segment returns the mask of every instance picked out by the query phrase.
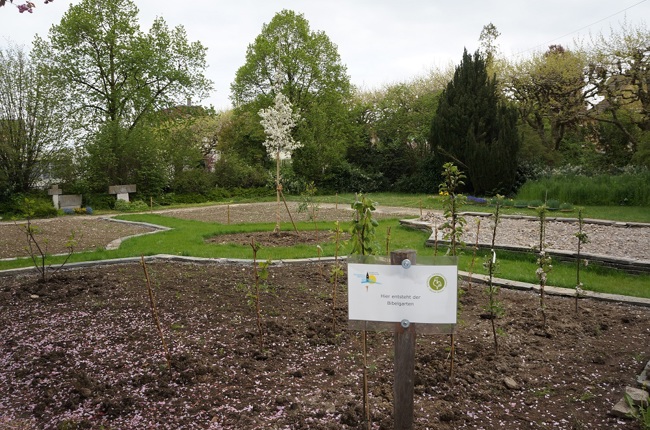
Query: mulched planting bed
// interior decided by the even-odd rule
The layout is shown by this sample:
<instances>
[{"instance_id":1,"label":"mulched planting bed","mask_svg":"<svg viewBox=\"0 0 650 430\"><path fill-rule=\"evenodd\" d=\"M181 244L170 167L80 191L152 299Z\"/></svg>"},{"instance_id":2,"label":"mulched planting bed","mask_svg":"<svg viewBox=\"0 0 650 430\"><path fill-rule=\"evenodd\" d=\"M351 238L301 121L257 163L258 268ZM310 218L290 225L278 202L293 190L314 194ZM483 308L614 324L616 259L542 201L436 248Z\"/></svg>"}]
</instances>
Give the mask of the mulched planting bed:
<instances>
[{"instance_id":1,"label":"mulched planting bed","mask_svg":"<svg viewBox=\"0 0 650 430\"><path fill-rule=\"evenodd\" d=\"M245 246L251 245L253 243L257 244L263 247L289 247L299 245L312 245L316 246L325 242L333 242L332 232L328 231L317 231L300 231L297 233L293 231L290 232L282 231L276 233L272 232L257 232L230 234L224 234L212 237L206 240L208 243L223 244L235 244ZM350 236L348 233L342 233L339 238L340 241L348 240Z\"/></svg>"},{"instance_id":2,"label":"mulched planting bed","mask_svg":"<svg viewBox=\"0 0 650 430\"><path fill-rule=\"evenodd\" d=\"M344 282L339 287L333 330L329 265L295 264L271 267L268 282L273 288L261 296L265 347L259 350L255 311L246 300L247 287L254 285L251 265L188 264L157 262L148 264L164 334L171 349L172 368L170 373L150 310L142 267L136 264L108 266L59 272L48 284L39 283L34 276L0 277L0 429L365 429L362 419L362 362L360 333L347 330L347 299ZM415 411L416 429L637 429L639 424L607 415L627 385L632 385L650 356L650 309L581 299L579 315L574 315L572 298L547 297L548 330L542 329L538 295L502 289L500 297L507 313L496 322L504 333L499 337L500 353L495 356L489 320L481 319L487 299L482 285L466 286L456 341L455 378L449 379L449 335L418 336L416 348ZM393 334L369 333L369 384L373 429L392 429ZM518 387L508 389L503 380L511 377Z\"/></svg>"}]
</instances>

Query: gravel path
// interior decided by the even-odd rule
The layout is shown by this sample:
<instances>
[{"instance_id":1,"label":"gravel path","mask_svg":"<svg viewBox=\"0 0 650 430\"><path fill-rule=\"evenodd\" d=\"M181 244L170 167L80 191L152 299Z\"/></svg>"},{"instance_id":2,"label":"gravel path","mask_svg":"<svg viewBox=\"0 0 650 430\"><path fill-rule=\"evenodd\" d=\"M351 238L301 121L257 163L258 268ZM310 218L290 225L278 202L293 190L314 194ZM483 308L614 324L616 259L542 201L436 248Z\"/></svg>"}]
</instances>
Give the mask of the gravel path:
<instances>
[{"instance_id":1,"label":"gravel path","mask_svg":"<svg viewBox=\"0 0 650 430\"><path fill-rule=\"evenodd\" d=\"M588 236L589 243L582 245L581 252L592 254L637 260L650 261L650 226L608 225L585 223L583 230ZM507 245L531 248L539 243L539 221L535 219L523 219L503 218L497 229L496 245ZM577 241L575 234L578 230L577 222L556 221L548 220L546 227L546 249L577 251ZM467 223L467 227L462 239L467 245L476 243L477 220L481 220L479 235L479 244L491 244L493 224L491 219L485 217L465 216ZM428 213L422 219L434 226L444 224L444 219L441 213Z\"/></svg>"},{"instance_id":2,"label":"gravel path","mask_svg":"<svg viewBox=\"0 0 650 430\"><path fill-rule=\"evenodd\" d=\"M104 247L114 240L122 237L151 232L149 228L121 223L114 223L97 216L67 216L33 221L42 229L41 238L48 243L48 252L61 253L66 251L65 244L72 230L76 232L77 245L75 251L91 250ZM583 247L583 252L639 260L650 260L650 225L634 227L615 225L586 224L584 229L591 241ZM238 204L155 211L162 215L208 222L231 223L274 222L276 215L276 203L263 203ZM529 247L537 242L539 225L535 220L504 218L499 226L497 243ZM28 255L25 250L26 240L20 224L5 222L0 224L0 259ZM549 221L547 227L548 248L574 251L576 247L575 233L578 227L575 223ZM352 218L352 211L347 204L321 204L317 216L319 220L341 221L346 222ZM420 218L420 209L387 207L380 206L375 213L376 218ZM468 227L463 239L467 243L474 243L476 239L476 216L466 216ZM491 239L491 220L482 217L479 239L480 243L489 243ZM426 212L422 218L433 226L443 224L442 212ZM288 202L294 221L308 221L307 213L298 213L298 203ZM289 215L282 204L281 222L290 222Z\"/></svg>"}]
</instances>

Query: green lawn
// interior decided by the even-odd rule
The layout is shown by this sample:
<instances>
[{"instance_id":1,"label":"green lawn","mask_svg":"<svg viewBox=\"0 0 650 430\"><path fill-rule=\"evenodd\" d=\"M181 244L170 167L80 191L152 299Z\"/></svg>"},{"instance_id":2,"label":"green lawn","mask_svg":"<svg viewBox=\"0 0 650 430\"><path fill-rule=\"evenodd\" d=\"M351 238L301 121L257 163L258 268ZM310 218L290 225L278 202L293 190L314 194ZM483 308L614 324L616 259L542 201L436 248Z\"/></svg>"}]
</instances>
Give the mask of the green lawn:
<instances>
[{"instance_id":1,"label":"green lawn","mask_svg":"<svg viewBox=\"0 0 650 430\"><path fill-rule=\"evenodd\" d=\"M172 228L171 230L125 240L119 249L110 251L101 250L74 254L68 262L92 261L157 254L164 254L216 258L233 258L252 259L252 248L248 246L206 243L206 238L220 234L260 231L272 231L274 224L235 224L227 225L186 220L151 214L120 215L119 219L152 223ZM587 290L641 297L650 298L650 275L632 275L592 264L581 269L581 280ZM387 245L392 249L415 249L420 256L433 256L435 249L424 246L429 234L401 226L397 219L381 220L377 232L376 248L385 254ZM535 276L536 265L534 255L499 252L499 271L497 277L532 283L538 282ZM257 256L259 260L274 259L317 258L318 254L316 246L301 245L293 247L261 248ZM575 285L575 264L554 262L552 271L549 276L549 285L571 288ZM335 226L335 222L318 222L323 257L334 256L334 245L329 239ZM0 262L0 269L31 266L31 260L25 259ZM466 250L459 257L459 270L469 271L472 258L472 251ZM313 222L299 222L296 227L307 234L313 233ZM482 266L484 255L478 254L474 264L474 273L485 273ZM342 243L339 255L347 255L350 248L348 244ZM61 263L64 257L52 257L47 261L51 264ZM341 228L347 230L349 223L342 223ZM390 231L390 243L386 240L389 227ZM284 227L289 231L292 227L288 222Z\"/></svg>"},{"instance_id":2,"label":"green lawn","mask_svg":"<svg viewBox=\"0 0 650 430\"><path fill-rule=\"evenodd\" d=\"M628 206L582 206L584 218L603 219L621 221L650 223L650 207ZM442 204L441 197L436 195L418 194L384 193L371 193L367 195L380 206L392 206L418 208L422 207L425 210L442 210ZM317 196L315 200L325 203L333 203L337 202L341 205L350 205L355 199L355 193L347 193L335 195ZM536 216L536 210L525 208L503 207L502 214L512 214ZM493 208L486 205L473 205L467 204L460 209L464 211L492 212ZM577 217L578 210L577 206L572 212L563 212L557 211L549 212L549 217ZM300 198L293 196L286 196L291 200L297 200Z\"/></svg>"}]
</instances>

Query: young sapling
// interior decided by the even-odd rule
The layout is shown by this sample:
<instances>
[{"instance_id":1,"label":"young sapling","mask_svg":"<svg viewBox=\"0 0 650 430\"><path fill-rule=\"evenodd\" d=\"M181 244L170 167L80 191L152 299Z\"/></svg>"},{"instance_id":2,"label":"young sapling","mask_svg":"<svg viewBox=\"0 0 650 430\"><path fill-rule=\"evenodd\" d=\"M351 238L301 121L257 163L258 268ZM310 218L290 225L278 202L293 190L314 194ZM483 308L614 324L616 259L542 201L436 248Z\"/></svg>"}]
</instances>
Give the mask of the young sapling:
<instances>
[{"instance_id":1,"label":"young sapling","mask_svg":"<svg viewBox=\"0 0 650 430\"><path fill-rule=\"evenodd\" d=\"M339 262L340 239L342 231L339 222L335 221L334 239L334 264L331 269L330 274L330 282L333 284L332 289L332 332L335 333L336 329L336 309L337 301L338 281L344 274Z\"/></svg>"},{"instance_id":2,"label":"young sapling","mask_svg":"<svg viewBox=\"0 0 650 430\"><path fill-rule=\"evenodd\" d=\"M537 212L540 226L539 231L539 241L537 247L538 254L537 263L538 267L536 271L536 275L539 280L540 290L540 310L542 314L543 324L543 328L546 329L547 325L547 318L545 302L545 286L547 285L548 275L552 269L552 257L545 252L546 215L547 209L544 205L537 208Z\"/></svg>"},{"instance_id":3,"label":"young sapling","mask_svg":"<svg viewBox=\"0 0 650 430\"><path fill-rule=\"evenodd\" d=\"M357 195L355 201L352 206L355 212L351 227L350 228L352 247L351 254L364 255L369 255L374 254L377 247L374 243L376 229L378 222L373 218L372 213L375 209L375 203L363 195ZM364 413L367 429L371 430L371 423L369 402L368 395L368 375L367 352L367 335L366 330L362 330L363 360L363 399Z\"/></svg>"},{"instance_id":4,"label":"young sapling","mask_svg":"<svg viewBox=\"0 0 650 430\"><path fill-rule=\"evenodd\" d=\"M589 242L588 235L583 231L584 224L584 220L583 216L582 209L578 209L578 232L574 233L577 240L576 275L575 300L575 313L578 314L578 301L583 291L584 286L580 279L580 272L582 263L581 258L581 246Z\"/></svg>"},{"instance_id":5,"label":"young sapling","mask_svg":"<svg viewBox=\"0 0 650 430\"><path fill-rule=\"evenodd\" d=\"M254 237L251 241L251 245L253 252L254 291L254 293L248 292L247 295L249 302L252 300L255 306L257 327L258 329L259 351L262 352L264 336L262 324L261 314L260 295L262 288L260 283L268 278L268 268L270 261L265 262L258 265L257 260L257 253L261 246L255 242Z\"/></svg>"},{"instance_id":6,"label":"young sapling","mask_svg":"<svg viewBox=\"0 0 650 430\"><path fill-rule=\"evenodd\" d=\"M476 257L477 252L479 248L479 241L480 231L481 219L476 217L476 221L477 227L475 244L472 251L472 257L469 269L468 284L468 288L472 288L472 278Z\"/></svg>"},{"instance_id":7,"label":"young sapling","mask_svg":"<svg viewBox=\"0 0 650 430\"><path fill-rule=\"evenodd\" d=\"M36 237L43 232L40 227L31 223L35 214L34 205L34 201L29 199L25 199L22 208L23 215L26 219L26 223L20 226L26 237L27 245L26 250L30 257L34 266L37 270L41 277L41 281L45 283L61 269L65 266L72 254L77 243L75 231L72 230L65 245L67 251L65 260L56 269L52 270L51 265L46 264L49 256L47 250L49 242L47 239L40 241Z\"/></svg>"},{"instance_id":8,"label":"young sapling","mask_svg":"<svg viewBox=\"0 0 650 430\"><path fill-rule=\"evenodd\" d=\"M167 364L168 369L170 373L172 372L171 361L171 355L168 347L165 340L161 325L154 295L149 274L147 268L145 261L144 256L141 256L141 265L142 265L145 277L148 295L150 307L152 313L152 317L156 326L158 334L160 338L164 354L166 358Z\"/></svg>"},{"instance_id":9,"label":"young sapling","mask_svg":"<svg viewBox=\"0 0 650 430\"><path fill-rule=\"evenodd\" d=\"M443 165L443 181L439 186L439 193L444 197L442 198L445 221L440 228L443 232L443 238L450 241L450 245L447 252L452 256L457 256L459 247L464 245L461 239L463 234L466 221L464 217L460 216L460 209L466 201L466 197L458 193L459 189L464 185L464 179L467 177L452 163L448 162ZM450 357L450 379L453 380L455 352L455 335L451 334ZM462 289L458 288L458 294L462 295Z\"/></svg>"},{"instance_id":10,"label":"young sapling","mask_svg":"<svg viewBox=\"0 0 650 430\"><path fill-rule=\"evenodd\" d=\"M488 318L490 319L494 341L495 350L495 354L498 354L498 340L496 324L496 319L504 314L503 304L498 299L499 287L493 283L493 278L498 269L495 247L497 228L500 222L500 210L503 203L503 196L497 195L495 202L494 222L492 231L491 248L491 253L487 255L484 265L488 273L488 285L486 290L488 297L488 304L485 309L488 313Z\"/></svg>"}]
</instances>

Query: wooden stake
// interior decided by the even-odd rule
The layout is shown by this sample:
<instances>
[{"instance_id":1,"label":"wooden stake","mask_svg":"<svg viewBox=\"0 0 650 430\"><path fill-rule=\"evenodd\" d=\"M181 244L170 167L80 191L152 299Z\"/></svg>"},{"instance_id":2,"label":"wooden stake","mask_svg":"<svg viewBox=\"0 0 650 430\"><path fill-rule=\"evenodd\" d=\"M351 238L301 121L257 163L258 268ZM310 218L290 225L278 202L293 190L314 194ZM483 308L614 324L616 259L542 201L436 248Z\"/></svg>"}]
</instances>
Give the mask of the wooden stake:
<instances>
[{"instance_id":1,"label":"wooden stake","mask_svg":"<svg viewBox=\"0 0 650 430\"><path fill-rule=\"evenodd\" d=\"M363 398L364 414L366 422L367 430L371 430L372 427L371 420L370 408L368 394L368 376L367 371L368 367L367 362L367 331L364 329L362 332L363 354Z\"/></svg>"},{"instance_id":2,"label":"wooden stake","mask_svg":"<svg viewBox=\"0 0 650 430\"><path fill-rule=\"evenodd\" d=\"M279 190L279 193L284 203L286 209L289 216L294 229L295 233L298 234L298 231L294 221L291 213L288 207L287 201L286 200L284 196L281 187Z\"/></svg>"},{"instance_id":3,"label":"wooden stake","mask_svg":"<svg viewBox=\"0 0 650 430\"><path fill-rule=\"evenodd\" d=\"M415 323L410 323L406 324L396 323L395 327L394 344L394 381L393 385L394 409L394 430L412 430L414 422L414 390L415 368L415 346L416 340ZM390 253L390 259L391 265L400 265L405 259L409 259L412 265L416 263L416 251L412 250L399 250Z\"/></svg>"}]
</instances>

